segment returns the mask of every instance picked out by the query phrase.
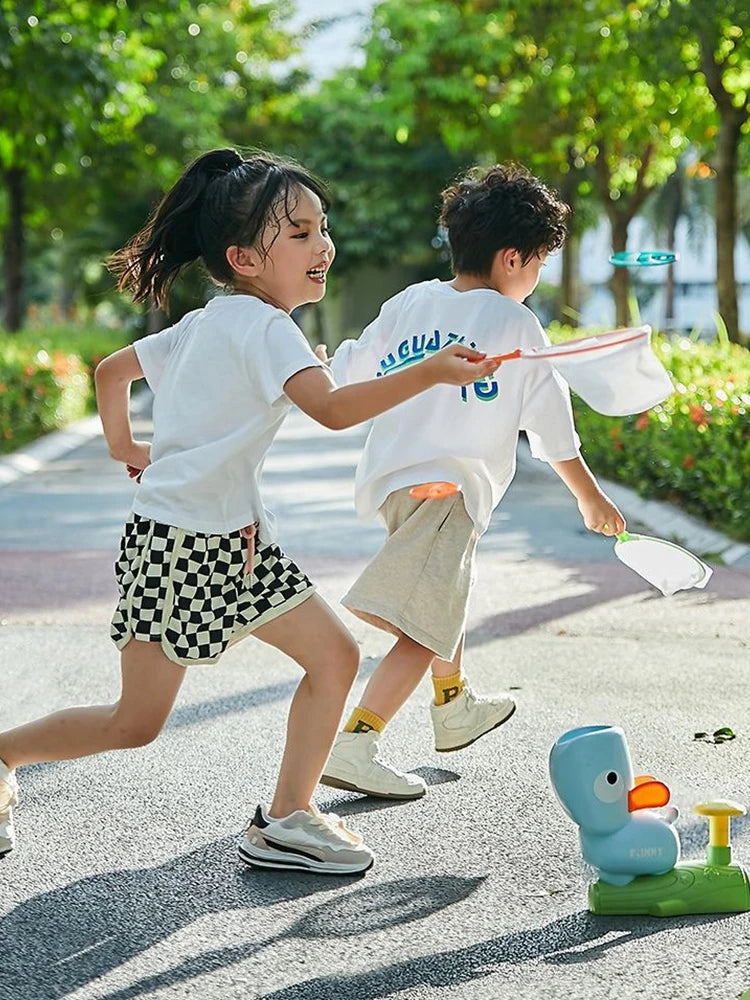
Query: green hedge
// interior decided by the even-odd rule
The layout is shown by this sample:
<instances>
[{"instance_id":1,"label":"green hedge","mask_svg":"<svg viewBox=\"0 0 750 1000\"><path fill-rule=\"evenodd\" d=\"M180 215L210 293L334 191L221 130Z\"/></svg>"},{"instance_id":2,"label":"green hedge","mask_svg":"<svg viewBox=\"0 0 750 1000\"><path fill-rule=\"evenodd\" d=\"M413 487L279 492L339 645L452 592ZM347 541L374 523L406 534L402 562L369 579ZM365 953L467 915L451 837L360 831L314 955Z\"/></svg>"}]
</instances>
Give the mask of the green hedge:
<instances>
[{"instance_id":1,"label":"green hedge","mask_svg":"<svg viewBox=\"0 0 750 1000\"><path fill-rule=\"evenodd\" d=\"M577 424L582 441L585 458L596 474L628 484L642 496L667 499L738 540L750 541L750 349L730 343L707 344L680 337L672 340L658 334L653 341L655 352L672 376L676 391L667 401L642 414L623 418L603 417L573 396ZM550 331L553 340L563 340L583 333L557 326Z\"/></svg>"},{"instance_id":2,"label":"green hedge","mask_svg":"<svg viewBox=\"0 0 750 1000\"><path fill-rule=\"evenodd\" d=\"M107 355L130 343L133 339L126 330L76 323L61 324L25 329L11 336L0 332L0 344L7 343L44 350L49 353L60 351L66 354L73 354L82 360L92 375L97 363Z\"/></svg>"},{"instance_id":3,"label":"green hedge","mask_svg":"<svg viewBox=\"0 0 750 1000\"><path fill-rule=\"evenodd\" d=\"M128 342L127 334L104 329L61 326L10 335L0 332L0 454L10 452L46 433L62 427L82 417L94 408L93 370L100 359Z\"/></svg>"}]
</instances>

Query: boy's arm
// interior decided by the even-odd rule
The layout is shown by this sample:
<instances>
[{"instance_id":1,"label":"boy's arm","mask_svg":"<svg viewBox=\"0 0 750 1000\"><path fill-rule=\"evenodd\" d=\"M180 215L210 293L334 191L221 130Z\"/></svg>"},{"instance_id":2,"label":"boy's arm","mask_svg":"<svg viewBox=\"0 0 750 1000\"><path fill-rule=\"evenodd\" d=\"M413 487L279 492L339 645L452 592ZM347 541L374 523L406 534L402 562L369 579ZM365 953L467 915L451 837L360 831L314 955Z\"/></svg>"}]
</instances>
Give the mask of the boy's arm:
<instances>
[{"instance_id":1,"label":"boy's arm","mask_svg":"<svg viewBox=\"0 0 750 1000\"><path fill-rule=\"evenodd\" d=\"M624 517L616 506L601 490L595 478L581 456L567 460L549 463L578 501L579 510L588 529L609 536L614 536L625 530L626 524Z\"/></svg>"},{"instance_id":2,"label":"boy's arm","mask_svg":"<svg viewBox=\"0 0 750 1000\"><path fill-rule=\"evenodd\" d=\"M130 346L113 353L99 363L95 372L95 381L97 405L109 451L112 458L136 469L143 470L150 462L150 445L146 442L137 442L133 438L129 415L130 386L135 379L143 378L144 374L134 348Z\"/></svg>"}]
</instances>

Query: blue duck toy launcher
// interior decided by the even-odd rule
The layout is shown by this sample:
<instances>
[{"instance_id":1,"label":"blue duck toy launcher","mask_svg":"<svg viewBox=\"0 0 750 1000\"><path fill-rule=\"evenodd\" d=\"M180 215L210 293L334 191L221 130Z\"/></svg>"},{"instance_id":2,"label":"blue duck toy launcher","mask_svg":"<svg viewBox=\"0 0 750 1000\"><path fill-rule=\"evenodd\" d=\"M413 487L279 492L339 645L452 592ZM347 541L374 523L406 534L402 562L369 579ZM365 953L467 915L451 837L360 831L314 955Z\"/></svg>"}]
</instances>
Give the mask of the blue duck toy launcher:
<instances>
[{"instance_id":1,"label":"blue duck toy launcher","mask_svg":"<svg viewBox=\"0 0 750 1000\"><path fill-rule=\"evenodd\" d=\"M709 818L709 842L705 861L679 861L680 843L674 824L678 810L653 811L668 804L671 793L665 784L647 775L635 776L623 729L614 726L598 725L577 728L564 733L551 748L549 767L552 786L565 812L578 826L583 859L595 869L599 878L588 887L588 907L595 914L614 915L646 914L656 916L750 911L750 880L744 868L732 863L729 835L730 817L745 814L745 807L729 801L702 802L693 807L694 812Z\"/></svg>"}]
</instances>

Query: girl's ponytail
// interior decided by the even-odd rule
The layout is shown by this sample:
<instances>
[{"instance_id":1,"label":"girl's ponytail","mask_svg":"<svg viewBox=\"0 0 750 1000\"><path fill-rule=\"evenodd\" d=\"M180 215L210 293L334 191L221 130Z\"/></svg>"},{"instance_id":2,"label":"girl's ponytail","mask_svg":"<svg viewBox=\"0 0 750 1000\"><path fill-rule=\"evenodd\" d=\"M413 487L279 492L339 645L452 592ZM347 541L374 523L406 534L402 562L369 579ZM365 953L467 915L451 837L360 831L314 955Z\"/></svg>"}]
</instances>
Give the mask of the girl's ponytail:
<instances>
[{"instance_id":1,"label":"girl's ponytail","mask_svg":"<svg viewBox=\"0 0 750 1000\"><path fill-rule=\"evenodd\" d=\"M184 267L206 253L200 238L199 215L206 191L216 179L227 175L245 162L238 152L230 148L211 151L196 159L162 200L147 223L125 246L110 257L108 267L117 275L119 290L129 289L136 303L152 298L158 307L166 303L170 286Z\"/></svg>"}]
</instances>

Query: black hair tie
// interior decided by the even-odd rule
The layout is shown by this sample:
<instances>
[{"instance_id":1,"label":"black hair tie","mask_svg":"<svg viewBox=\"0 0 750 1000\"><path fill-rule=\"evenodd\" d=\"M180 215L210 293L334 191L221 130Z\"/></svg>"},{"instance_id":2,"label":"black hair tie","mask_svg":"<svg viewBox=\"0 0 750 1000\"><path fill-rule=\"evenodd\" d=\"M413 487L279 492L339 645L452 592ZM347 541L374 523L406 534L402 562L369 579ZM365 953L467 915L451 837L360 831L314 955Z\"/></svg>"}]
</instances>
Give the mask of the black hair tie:
<instances>
[{"instance_id":1,"label":"black hair tie","mask_svg":"<svg viewBox=\"0 0 750 1000\"><path fill-rule=\"evenodd\" d=\"M237 167L244 163L242 156L235 150L230 148L216 150L206 154L202 161L205 172L210 175L221 176L228 174Z\"/></svg>"}]
</instances>

